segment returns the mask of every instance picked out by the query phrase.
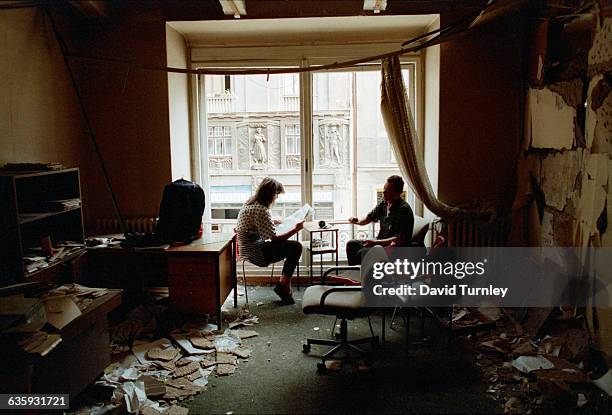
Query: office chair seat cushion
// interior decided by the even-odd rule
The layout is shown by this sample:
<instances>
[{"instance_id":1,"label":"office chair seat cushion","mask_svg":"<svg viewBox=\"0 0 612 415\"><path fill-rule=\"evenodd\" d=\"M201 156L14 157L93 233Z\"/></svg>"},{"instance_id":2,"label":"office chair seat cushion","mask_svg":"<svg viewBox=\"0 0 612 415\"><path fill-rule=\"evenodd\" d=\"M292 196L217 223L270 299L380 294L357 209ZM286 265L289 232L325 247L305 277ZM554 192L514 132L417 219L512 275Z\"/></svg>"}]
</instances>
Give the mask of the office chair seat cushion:
<instances>
[{"instance_id":1,"label":"office chair seat cushion","mask_svg":"<svg viewBox=\"0 0 612 415\"><path fill-rule=\"evenodd\" d=\"M324 306L320 306L321 298L326 291L336 287L321 285L314 285L305 290L302 302L302 309L305 314L316 314L333 315L342 318L364 317L370 314L370 309L364 307L364 300L363 293L359 291L335 292L328 295L325 299Z\"/></svg>"}]
</instances>

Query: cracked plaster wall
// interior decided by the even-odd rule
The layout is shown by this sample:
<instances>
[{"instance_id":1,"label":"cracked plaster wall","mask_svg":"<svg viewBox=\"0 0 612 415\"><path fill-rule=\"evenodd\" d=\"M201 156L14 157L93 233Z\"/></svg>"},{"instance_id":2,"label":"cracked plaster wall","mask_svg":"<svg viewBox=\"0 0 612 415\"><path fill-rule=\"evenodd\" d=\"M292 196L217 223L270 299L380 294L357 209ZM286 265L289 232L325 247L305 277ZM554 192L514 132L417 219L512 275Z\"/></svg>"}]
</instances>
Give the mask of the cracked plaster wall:
<instances>
[{"instance_id":1,"label":"cracked plaster wall","mask_svg":"<svg viewBox=\"0 0 612 415\"><path fill-rule=\"evenodd\" d=\"M524 146L517 163L517 194L513 208L513 228L510 242L514 245L541 246L574 246L578 247L597 246L612 247L612 230L608 225L612 218L612 121L612 17L598 13L593 13L592 43L588 53L588 64L577 77L539 86L530 86L527 95ZM588 309L587 320L596 347L612 357L612 309Z\"/></svg>"}]
</instances>

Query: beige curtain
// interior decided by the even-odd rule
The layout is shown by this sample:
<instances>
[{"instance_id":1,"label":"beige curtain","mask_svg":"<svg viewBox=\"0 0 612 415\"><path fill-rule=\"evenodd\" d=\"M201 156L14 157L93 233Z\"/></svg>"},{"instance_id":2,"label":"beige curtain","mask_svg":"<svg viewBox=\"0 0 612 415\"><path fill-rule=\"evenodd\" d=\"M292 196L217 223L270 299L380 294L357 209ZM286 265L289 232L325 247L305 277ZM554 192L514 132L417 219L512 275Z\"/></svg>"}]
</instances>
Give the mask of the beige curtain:
<instances>
[{"instance_id":1,"label":"beige curtain","mask_svg":"<svg viewBox=\"0 0 612 415\"><path fill-rule=\"evenodd\" d=\"M395 56L384 59L382 63L381 110L386 130L393 149L403 174L410 182L416 194L429 210L442 218L448 219L468 216L484 218L489 217L490 213L470 211L448 205L438 199L433 192L419 149L419 141L401 73L401 68L399 58Z\"/></svg>"}]
</instances>

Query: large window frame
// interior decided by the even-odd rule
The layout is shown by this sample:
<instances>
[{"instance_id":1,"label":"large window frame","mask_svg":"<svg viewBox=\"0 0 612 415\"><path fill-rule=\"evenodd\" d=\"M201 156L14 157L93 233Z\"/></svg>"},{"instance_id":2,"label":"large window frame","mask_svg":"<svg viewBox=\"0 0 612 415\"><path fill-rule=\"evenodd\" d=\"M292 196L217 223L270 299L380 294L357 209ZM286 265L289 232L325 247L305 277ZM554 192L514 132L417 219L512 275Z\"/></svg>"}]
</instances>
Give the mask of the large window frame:
<instances>
[{"instance_id":1,"label":"large window frame","mask_svg":"<svg viewBox=\"0 0 612 415\"><path fill-rule=\"evenodd\" d=\"M209 47L198 48L192 52L191 68L208 68L212 69L233 68L274 68L305 67L378 54L386 49L397 50L396 44L378 44L362 45L335 45L283 47L274 48L264 47L227 48ZM314 159L312 122L313 116L313 72L302 72L298 74L299 79L300 141L300 159L301 195L302 203L313 205L313 173ZM410 98L414 105L414 114L421 145L420 152L424 152L424 136L423 132L424 118L424 59L419 53L401 57L402 66L407 65L412 69ZM197 110L199 128L193 130L200 135L195 141L200 143L198 150L193 152L194 165L200 168L199 177L208 177L207 107L201 104L206 101L205 88L203 77L196 77L196 90L192 95L192 104ZM358 66L338 69L337 71L365 71L380 70L380 61ZM420 214L424 208L418 198L415 202L415 213ZM210 204L206 205L205 220L211 221ZM353 204L354 215L357 208L356 203ZM204 141L202 131L206 134ZM352 163L356 162L352 156Z\"/></svg>"}]
</instances>

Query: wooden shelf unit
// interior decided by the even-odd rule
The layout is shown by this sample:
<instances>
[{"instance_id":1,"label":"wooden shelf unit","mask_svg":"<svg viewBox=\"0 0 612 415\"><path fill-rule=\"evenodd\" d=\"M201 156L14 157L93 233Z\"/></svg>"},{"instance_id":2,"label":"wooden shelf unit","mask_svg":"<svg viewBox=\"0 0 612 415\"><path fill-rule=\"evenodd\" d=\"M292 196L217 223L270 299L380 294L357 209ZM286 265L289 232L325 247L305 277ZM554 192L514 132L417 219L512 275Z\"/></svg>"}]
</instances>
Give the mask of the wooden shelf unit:
<instances>
[{"instance_id":1,"label":"wooden shelf unit","mask_svg":"<svg viewBox=\"0 0 612 415\"><path fill-rule=\"evenodd\" d=\"M24 263L24 255L28 249L40 247L42 238L49 236L54 247L62 241L72 241L84 244L84 232L82 208L80 202L81 198L79 170L74 168L60 170L22 173L16 172L0 172L0 235L0 286L28 281L30 277L74 258L74 255L49 263L48 267L28 273ZM48 203L68 199L79 199L79 205L57 210L50 209Z\"/></svg>"}]
</instances>

